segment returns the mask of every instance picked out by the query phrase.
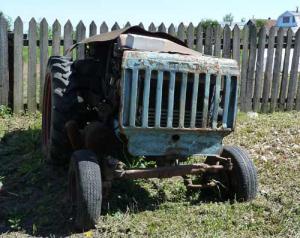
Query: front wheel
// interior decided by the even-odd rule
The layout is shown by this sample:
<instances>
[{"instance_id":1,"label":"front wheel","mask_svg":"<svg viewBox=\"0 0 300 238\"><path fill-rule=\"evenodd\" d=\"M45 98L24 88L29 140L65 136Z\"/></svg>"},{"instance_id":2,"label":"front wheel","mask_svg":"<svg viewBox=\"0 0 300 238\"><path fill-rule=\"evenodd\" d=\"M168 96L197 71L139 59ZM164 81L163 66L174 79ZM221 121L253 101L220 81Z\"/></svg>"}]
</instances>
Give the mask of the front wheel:
<instances>
[{"instance_id":1,"label":"front wheel","mask_svg":"<svg viewBox=\"0 0 300 238\"><path fill-rule=\"evenodd\" d=\"M71 159L70 163L69 174L69 191L71 200L75 215L75 225L77 229L82 230L87 230L93 228L97 223L100 219L101 214L102 196L102 183L100 166L99 166L96 155L90 151L86 150L80 150L74 152Z\"/></svg>"},{"instance_id":2,"label":"front wheel","mask_svg":"<svg viewBox=\"0 0 300 238\"><path fill-rule=\"evenodd\" d=\"M257 174L255 166L253 162L250 158L247 152L238 147L234 146L224 146L220 157L230 158L233 166L231 171L223 171L217 174L207 173L203 174L203 181L208 182L214 180L217 184L218 191L220 194L222 199L234 199L240 202L243 202L252 200L256 197L258 184L257 181ZM212 165L217 163L218 161L215 157L208 157L205 162L207 164Z\"/></svg>"}]
</instances>

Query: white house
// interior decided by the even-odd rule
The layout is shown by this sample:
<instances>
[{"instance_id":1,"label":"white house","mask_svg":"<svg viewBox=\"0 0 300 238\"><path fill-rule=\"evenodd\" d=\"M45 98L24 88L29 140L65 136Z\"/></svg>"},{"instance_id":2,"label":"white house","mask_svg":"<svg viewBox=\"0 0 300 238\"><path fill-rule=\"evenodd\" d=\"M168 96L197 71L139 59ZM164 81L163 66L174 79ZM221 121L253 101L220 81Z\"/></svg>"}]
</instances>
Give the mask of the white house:
<instances>
[{"instance_id":1,"label":"white house","mask_svg":"<svg viewBox=\"0 0 300 238\"><path fill-rule=\"evenodd\" d=\"M283 13L283 14L278 17L276 24L277 27L289 28L290 26L294 33L295 32L296 32L300 26L300 13L297 7L297 10L295 11L287 11Z\"/></svg>"}]
</instances>

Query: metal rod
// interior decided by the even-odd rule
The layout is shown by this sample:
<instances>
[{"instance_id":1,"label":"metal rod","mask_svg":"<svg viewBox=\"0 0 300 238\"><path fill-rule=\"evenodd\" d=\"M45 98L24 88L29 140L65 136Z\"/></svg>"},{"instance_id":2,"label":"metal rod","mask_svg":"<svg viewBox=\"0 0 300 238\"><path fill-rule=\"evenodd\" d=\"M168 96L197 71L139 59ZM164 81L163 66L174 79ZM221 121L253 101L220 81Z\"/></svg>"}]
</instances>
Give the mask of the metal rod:
<instances>
[{"instance_id":1,"label":"metal rod","mask_svg":"<svg viewBox=\"0 0 300 238\"><path fill-rule=\"evenodd\" d=\"M196 174L198 174L206 172L210 172L215 173L219 171L224 169L224 166L220 165L210 165L202 163L203 164L184 165L176 166L172 166L153 168L146 169L126 170L115 170L114 173L114 178L128 179L151 178L166 178L180 176Z\"/></svg>"},{"instance_id":2,"label":"metal rod","mask_svg":"<svg viewBox=\"0 0 300 238\"><path fill-rule=\"evenodd\" d=\"M161 115L161 108L162 96L163 78L163 71L159 71L158 74L157 81L156 98L155 118L155 127L160 127Z\"/></svg>"},{"instance_id":3,"label":"metal rod","mask_svg":"<svg viewBox=\"0 0 300 238\"><path fill-rule=\"evenodd\" d=\"M211 76L210 74L206 74L205 81L205 86L204 99L203 104L202 123L202 127L205 128L207 127L208 109L209 105L210 84L210 80Z\"/></svg>"},{"instance_id":4,"label":"metal rod","mask_svg":"<svg viewBox=\"0 0 300 238\"><path fill-rule=\"evenodd\" d=\"M151 72L150 68L147 68L145 72L144 86L143 99L143 112L142 123L142 127L148 127L148 118L149 102L150 88Z\"/></svg>"},{"instance_id":5,"label":"metal rod","mask_svg":"<svg viewBox=\"0 0 300 238\"><path fill-rule=\"evenodd\" d=\"M223 112L223 120L222 118L223 123L222 124L223 128L227 128L228 113L229 105L230 95L231 87L230 89L231 83L231 77L232 76L228 75L226 76L225 97Z\"/></svg>"},{"instance_id":6,"label":"metal rod","mask_svg":"<svg viewBox=\"0 0 300 238\"><path fill-rule=\"evenodd\" d=\"M168 108L167 123L167 127L170 128L172 128L173 120L174 101L175 84L175 80L176 74L175 72L171 72L170 74L169 87Z\"/></svg>"},{"instance_id":7,"label":"metal rod","mask_svg":"<svg viewBox=\"0 0 300 238\"><path fill-rule=\"evenodd\" d=\"M133 69L132 81L131 90L131 95L130 110L130 114L129 119L130 117L129 124L131 126L135 126L136 115L137 97L137 93L138 75L138 69Z\"/></svg>"},{"instance_id":8,"label":"metal rod","mask_svg":"<svg viewBox=\"0 0 300 238\"><path fill-rule=\"evenodd\" d=\"M186 97L187 81L187 73L183 73L182 76L181 88L180 97L180 112L179 123L179 127L182 128L184 127L185 111Z\"/></svg>"},{"instance_id":9,"label":"metal rod","mask_svg":"<svg viewBox=\"0 0 300 238\"><path fill-rule=\"evenodd\" d=\"M197 107L198 93L199 79L199 75L197 74L194 75L193 92L192 96L191 115L191 119L190 126L193 128L195 128L196 121Z\"/></svg>"},{"instance_id":10,"label":"metal rod","mask_svg":"<svg viewBox=\"0 0 300 238\"><path fill-rule=\"evenodd\" d=\"M215 89L214 107L213 114L213 121L212 126L213 128L217 128L217 124L219 108L220 91L221 85L221 75L217 75Z\"/></svg>"}]
</instances>

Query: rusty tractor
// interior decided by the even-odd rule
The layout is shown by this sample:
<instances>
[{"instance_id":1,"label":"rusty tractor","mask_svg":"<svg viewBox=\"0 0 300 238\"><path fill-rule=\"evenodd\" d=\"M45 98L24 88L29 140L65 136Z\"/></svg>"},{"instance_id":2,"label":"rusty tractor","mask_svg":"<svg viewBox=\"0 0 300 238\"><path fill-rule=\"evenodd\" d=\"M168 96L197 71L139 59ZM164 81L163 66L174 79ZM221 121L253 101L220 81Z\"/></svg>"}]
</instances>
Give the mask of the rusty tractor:
<instances>
[{"instance_id":1,"label":"rusty tractor","mask_svg":"<svg viewBox=\"0 0 300 238\"><path fill-rule=\"evenodd\" d=\"M239 69L237 61L207 56L186 47L185 43L166 33L151 33L135 26L91 37L73 46L84 50L84 56L74 61L69 57L54 56L49 59L44 87L42 139L46 160L54 164L69 164L69 191L72 204L75 210L75 223L78 228L85 229L93 227L100 220L102 199L107 198L113 181L117 179L161 178L183 176L186 186L190 189L219 187L223 199L232 199L238 201L248 201L255 198L257 191L257 176L255 166L245 151L236 146L222 146L223 138L234 130L237 111ZM156 167L127 169L124 157L135 160L138 156L156 163ZM206 157L205 163L192 164L187 162L192 155L201 155ZM192 177L200 177L201 183L195 184Z\"/></svg>"}]
</instances>

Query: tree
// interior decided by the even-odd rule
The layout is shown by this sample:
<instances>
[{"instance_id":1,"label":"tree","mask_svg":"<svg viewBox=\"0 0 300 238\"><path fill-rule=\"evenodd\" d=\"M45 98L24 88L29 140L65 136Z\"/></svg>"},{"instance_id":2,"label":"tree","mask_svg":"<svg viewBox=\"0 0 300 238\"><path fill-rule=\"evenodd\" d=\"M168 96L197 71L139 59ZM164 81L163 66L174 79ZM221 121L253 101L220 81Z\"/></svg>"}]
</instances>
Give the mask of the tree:
<instances>
[{"instance_id":1,"label":"tree","mask_svg":"<svg viewBox=\"0 0 300 238\"><path fill-rule=\"evenodd\" d=\"M255 22L257 27L260 28L266 25L267 21L268 20L262 19L256 19Z\"/></svg>"},{"instance_id":2,"label":"tree","mask_svg":"<svg viewBox=\"0 0 300 238\"><path fill-rule=\"evenodd\" d=\"M226 22L230 23L231 26L234 20L234 15L233 17L232 13L228 13L230 14L226 14L223 18L223 21Z\"/></svg>"},{"instance_id":3,"label":"tree","mask_svg":"<svg viewBox=\"0 0 300 238\"><path fill-rule=\"evenodd\" d=\"M207 19L203 20L205 19L202 19L201 22L202 27L205 29L209 26L214 27L218 26L219 24L217 20Z\"/></svg>"}]
</instances>

